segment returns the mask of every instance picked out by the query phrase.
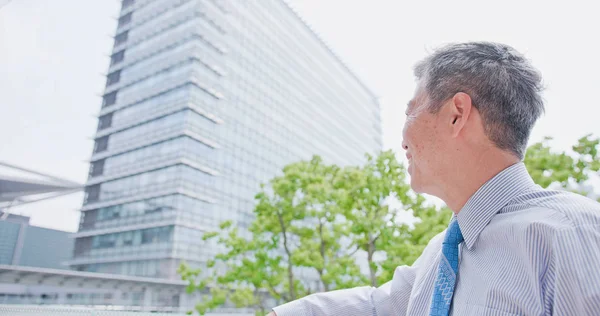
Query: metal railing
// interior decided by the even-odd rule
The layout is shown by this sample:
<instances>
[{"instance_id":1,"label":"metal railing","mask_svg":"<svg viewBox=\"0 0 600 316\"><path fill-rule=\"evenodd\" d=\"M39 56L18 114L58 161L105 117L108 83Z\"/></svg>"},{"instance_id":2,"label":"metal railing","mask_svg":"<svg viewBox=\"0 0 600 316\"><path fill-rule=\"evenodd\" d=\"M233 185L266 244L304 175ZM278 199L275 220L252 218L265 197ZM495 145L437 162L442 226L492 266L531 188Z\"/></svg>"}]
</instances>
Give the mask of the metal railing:
<instances>
[{"instance_id":1,"label":"metal railing","mask_svg":"<svg viewBox=\"0 0 600 316\"><path fill-rule=\"evenodd\" d=\"M0 316L8 315L15 316L32 316L36 315L53 316L134 316L170 316L185 315L185 313L169 312L153 312L133 311L125 307L111 306L79 306L57 305L6 305L0 304ZM250 316L255 314L244 311L232 311L234 310L206 314L210 316Z\"/></svg>"}]
</instances>

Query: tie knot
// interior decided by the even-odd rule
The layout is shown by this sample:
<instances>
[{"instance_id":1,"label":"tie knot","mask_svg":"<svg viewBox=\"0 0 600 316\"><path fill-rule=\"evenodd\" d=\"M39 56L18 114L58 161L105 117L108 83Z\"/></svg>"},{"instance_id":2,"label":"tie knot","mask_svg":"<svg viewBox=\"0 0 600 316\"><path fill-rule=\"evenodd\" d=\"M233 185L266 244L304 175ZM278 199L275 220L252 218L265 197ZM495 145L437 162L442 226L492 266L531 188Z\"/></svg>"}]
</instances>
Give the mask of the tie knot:
<instances>
[{"instance_id":1,"label":"tie knot","mask_svg":"<svg viewBox=\"0 0 600 316\"><path fill-rule=\"evenodd\" d=\"M444 243L448 244L457 245L461 243L464 239L457 220L454 218L449 225L448 229L447 229L444 241Z\"/></svg>"}]
</instances>

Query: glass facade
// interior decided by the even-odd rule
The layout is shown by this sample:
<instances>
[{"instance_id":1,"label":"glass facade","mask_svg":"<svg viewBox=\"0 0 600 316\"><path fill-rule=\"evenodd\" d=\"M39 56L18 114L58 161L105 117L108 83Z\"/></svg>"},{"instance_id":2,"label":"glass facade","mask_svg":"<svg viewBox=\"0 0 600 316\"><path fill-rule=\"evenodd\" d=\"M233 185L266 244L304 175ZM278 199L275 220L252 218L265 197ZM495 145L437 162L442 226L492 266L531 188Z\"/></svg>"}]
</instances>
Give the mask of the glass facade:
<instances>
[{"instance_id":1,"label":"glass facade","mask_svg":"<svg viewBox=\"0 0 600 316\"><path fill-rule=\"evenodd\" d=\"M212 241L202 241L203 233L214 230L223 220L232 220L243 229L251 222L255 195L262 184L277 174L287 164L319 154L328 162L343 165L364 163L364 153L375 153L382 148L380 110L376 98L282 0L229 2L220 0L131 0L123 2L103 98L79 231L76 235L74 255L70 263L75 270L177 279L176 268L182 260L200 266L220 250Z\"/></svg>"}]
</instances>

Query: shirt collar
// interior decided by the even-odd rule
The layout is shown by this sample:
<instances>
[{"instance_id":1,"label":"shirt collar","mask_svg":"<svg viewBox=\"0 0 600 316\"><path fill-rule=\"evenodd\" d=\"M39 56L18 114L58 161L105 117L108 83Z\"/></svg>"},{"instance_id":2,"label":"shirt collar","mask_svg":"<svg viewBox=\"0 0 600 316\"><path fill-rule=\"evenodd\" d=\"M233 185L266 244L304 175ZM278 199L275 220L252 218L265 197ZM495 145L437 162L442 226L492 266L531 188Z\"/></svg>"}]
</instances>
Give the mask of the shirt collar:
<instances>
[{"instance_id":1,"label":"shirt collar","mask_svg":"<svg viewBox=\"0 0 600 316\"><path fill-rule=\"evenodd\" d=\"M472 249L479 235L495 215L515 197L522 192L535 185L528 172L524 164L520 162L505 169L481 186L471 198L467 202L456 216L466 245L468 249Z\"/></svg>"}]
</instances>

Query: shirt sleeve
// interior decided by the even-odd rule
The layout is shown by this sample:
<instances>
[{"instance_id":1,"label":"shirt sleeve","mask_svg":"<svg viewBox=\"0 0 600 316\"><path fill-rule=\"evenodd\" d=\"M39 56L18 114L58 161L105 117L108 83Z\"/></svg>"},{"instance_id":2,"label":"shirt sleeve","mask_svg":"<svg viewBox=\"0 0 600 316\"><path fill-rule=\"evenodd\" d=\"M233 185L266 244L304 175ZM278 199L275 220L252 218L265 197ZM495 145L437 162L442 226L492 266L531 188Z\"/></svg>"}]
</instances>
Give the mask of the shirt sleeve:
<instances>
[{"instance_id":1,"label":"shirt sleeve","mask_svg":"<svg viewBox=\"0 0 600 316\"><path fill-rule=\"evenodd\" d=\"M399 267L395 270L393 279L380 287L376 288L372 287L360 287L349 289L313 294L303 298L277 307L273 309L278 316L338 316L361 315L385 316L390 315L392 310L396 312L401 311L406 311L412 287L415 277L415 264L411 267L405 266Z\"/></svg>"},{"instance_id":2,"label":"shirt sleeve","mask_svg":"<svg viewBox=\"0 0 600 316\"><path fill-rule=\"evenodd\" d=\"M555 275L551 281L555 284L545 287L554 293L551 293L553 306L549 306L553 315L600 315L600 225L588 225L572 228L564 229L556 233L553 248L554 255L547 270Z\"/></svg>"}]
</instances>

